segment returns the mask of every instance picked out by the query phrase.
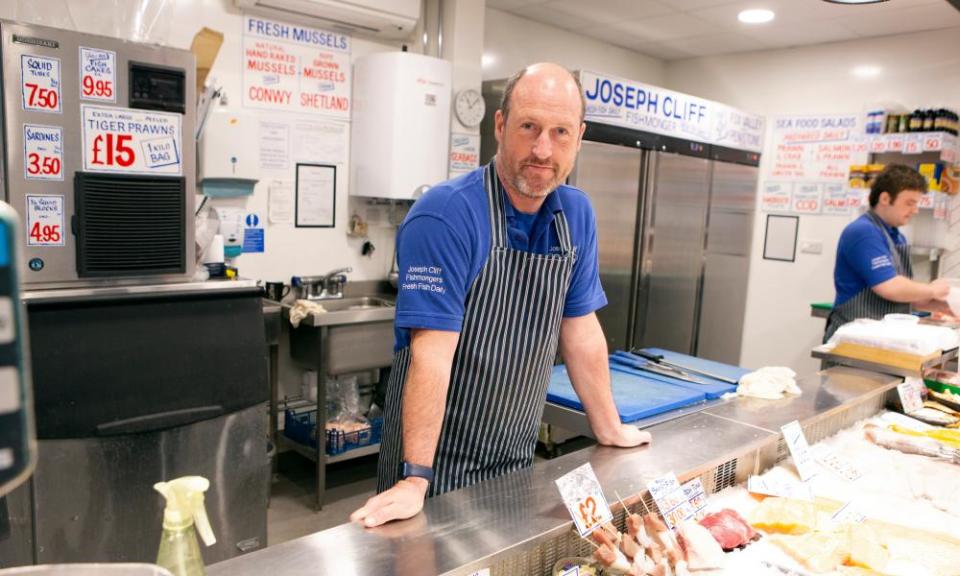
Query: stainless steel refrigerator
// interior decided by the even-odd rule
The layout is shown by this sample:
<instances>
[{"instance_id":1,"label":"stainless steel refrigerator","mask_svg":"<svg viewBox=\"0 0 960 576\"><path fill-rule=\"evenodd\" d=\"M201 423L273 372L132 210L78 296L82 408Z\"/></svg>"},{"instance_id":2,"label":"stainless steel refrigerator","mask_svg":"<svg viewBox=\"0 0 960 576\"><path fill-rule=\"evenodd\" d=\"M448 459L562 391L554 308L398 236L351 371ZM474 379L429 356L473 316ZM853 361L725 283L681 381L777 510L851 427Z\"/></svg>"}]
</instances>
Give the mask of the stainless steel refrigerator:
<instances>
[{"instance_id":1,"label":"stainless steel refrigerator","mask_svg":"<svg viewBox=\"0 0 960 576\"><path fill-rule=\"evenodd\" d=\"M610 304L597 312L611 350L654 346L734 364L739 362L756 195L758 155L754 154L590 124L570 182L590 196L597 216L601 280Z\"/></svg>"}]
</instances>

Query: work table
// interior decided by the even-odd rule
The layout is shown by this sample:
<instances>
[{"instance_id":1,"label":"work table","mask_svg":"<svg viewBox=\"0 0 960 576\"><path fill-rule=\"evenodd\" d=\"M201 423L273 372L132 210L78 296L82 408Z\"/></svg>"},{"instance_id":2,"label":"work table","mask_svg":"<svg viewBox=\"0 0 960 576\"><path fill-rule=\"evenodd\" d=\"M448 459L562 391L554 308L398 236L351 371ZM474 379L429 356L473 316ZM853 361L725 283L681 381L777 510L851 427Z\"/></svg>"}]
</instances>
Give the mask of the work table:
<instances>
[{"instance_id":1,"label":"work table","mask_svg":"<svg viewBox=\"0 0 960 576\"><path fill-rule=\"evenodd\" d=\"M531 468L428 500L422 515L370 531L349 523L210 566L209 576L352 574L400 575L413 574L468 574L489 567L493 574L536 574L561 555L576 553L585 545L571 532L572 523L555 486L555 479L585 463L591 463L610 502L615 502L618 493L631 505L639 502L649 481L673 470L682 482L700 476L708 494L745 481L748 476L772 466L785 456L778 428L791 421L799 419L812 443L880 410L900 378L844 367L837 367L800 379L803 395L774 401L745 398L732 398L702 411L647 428L653 435L652 445L630 449L595 446L548 461L539 461Z\"/></svg>"}]
</instances>

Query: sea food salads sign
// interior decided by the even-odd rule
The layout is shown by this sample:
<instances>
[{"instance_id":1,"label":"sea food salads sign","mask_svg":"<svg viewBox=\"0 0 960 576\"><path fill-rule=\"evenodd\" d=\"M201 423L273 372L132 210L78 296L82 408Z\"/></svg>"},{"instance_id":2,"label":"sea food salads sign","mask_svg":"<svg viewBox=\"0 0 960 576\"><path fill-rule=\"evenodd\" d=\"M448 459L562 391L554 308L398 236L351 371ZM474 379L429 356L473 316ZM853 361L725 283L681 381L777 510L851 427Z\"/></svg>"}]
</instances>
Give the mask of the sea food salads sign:
<instances>
[{"instance_id":1,"label":"sea food salads sign","mask_svg":"<svg viewBox=\"0 0 960 576\"><path fill-rule=\"evenodd\" d=\"M602 75L587 71L580 71L580 78L586 102L586 120L710 144L754 152L762 152L764 129L764 117L741 111L729 106L654 86L610 76Z\"/></svg>"}]
</instances>

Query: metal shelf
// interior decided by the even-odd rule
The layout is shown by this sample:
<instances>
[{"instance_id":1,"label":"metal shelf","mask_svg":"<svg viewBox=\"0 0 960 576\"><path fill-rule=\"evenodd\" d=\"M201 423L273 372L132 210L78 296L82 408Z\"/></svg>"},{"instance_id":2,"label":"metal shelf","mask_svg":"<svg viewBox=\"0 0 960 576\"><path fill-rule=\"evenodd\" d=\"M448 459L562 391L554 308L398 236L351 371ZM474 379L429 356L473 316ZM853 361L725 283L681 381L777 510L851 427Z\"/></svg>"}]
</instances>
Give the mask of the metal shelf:
<instances>
[{"instance_id":1,"label":"metal shelf","mask_svg":"<svg viewBox=\"0 0 960 576\"><path fill-rule=\"evenodd\" d=\"M326 455L325 460L325 464L333 464L379 453L380 448L380 444L378 443L353 449L334 456ZM295 441L281 434L280 441L282 445L315 462L317 461L318 451L312 447Z\"/></svg>"}]
</instances>

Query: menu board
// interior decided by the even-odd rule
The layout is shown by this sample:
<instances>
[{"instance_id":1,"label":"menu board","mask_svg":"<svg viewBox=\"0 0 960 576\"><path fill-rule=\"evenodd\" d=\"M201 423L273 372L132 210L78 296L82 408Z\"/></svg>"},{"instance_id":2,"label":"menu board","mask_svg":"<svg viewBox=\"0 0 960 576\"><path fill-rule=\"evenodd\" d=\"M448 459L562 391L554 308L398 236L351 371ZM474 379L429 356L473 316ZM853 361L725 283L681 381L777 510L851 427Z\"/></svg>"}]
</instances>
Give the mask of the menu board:
<instances>
[{"instance_id":1,"label":"menu board","mask_svg":"<svg viewBox=\"0 0 960 576\"><path fill-rule=\"evenodd\" d=\"M846 216L860 204L862 193L848 193L846 186L850 165L866 163L869 151L867 142L862 135L861 117L857 114L827 115L782 116L774 118L771 128L770 147L767 154L766 175L761 206L765 211L817 215Z\"/></svg>"}]
</instances>

